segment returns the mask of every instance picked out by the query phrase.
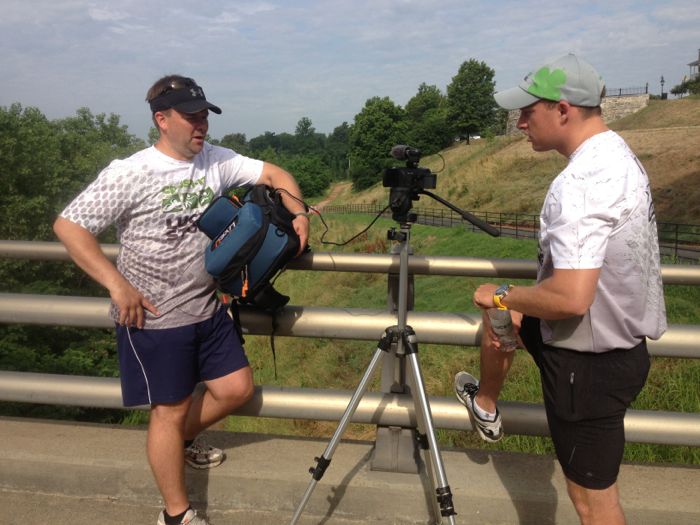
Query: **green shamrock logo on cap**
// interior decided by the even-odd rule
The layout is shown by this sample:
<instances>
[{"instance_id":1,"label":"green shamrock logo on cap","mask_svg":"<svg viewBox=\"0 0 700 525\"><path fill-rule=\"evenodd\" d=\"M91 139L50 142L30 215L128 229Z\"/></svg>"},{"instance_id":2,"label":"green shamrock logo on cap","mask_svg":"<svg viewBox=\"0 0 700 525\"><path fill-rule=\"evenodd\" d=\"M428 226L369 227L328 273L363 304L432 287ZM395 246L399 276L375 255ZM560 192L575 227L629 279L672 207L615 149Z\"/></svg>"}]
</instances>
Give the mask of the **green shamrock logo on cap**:
<instances>
[{"instance_id":1,"label":"green shamrock logo on cap","mask_svg":"<svg viewBox=\"0 0 700 525\"><path fill-rule=\"evenodd\" d=\"M527 91L536 97L554 101L559 101L561 98L561 88L566 82L566 73L561 69L556 69L551 71L545 66L538 70L532 77L532 82Z\"/></svg>"}]
</instances>

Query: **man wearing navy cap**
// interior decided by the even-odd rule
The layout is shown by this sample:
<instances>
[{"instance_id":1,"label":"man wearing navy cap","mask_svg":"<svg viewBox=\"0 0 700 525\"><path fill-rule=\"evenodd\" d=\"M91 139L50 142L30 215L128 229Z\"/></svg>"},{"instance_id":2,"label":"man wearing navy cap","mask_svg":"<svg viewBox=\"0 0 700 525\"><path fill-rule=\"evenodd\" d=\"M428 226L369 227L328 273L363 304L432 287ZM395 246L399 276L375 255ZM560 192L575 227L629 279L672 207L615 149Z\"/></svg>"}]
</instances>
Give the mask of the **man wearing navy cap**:
<instances>
[{"instance_id":1,"label":"man wearing navy cap","mask_svg":"<svg viewBox=\"0 0 700 525\"><path fill-rule=\"evenodd\" d=\"M113 161L59 216L53 229L79 267L108 290L112 299L111 314L116 324L123 402L126 407L150 405L147 456L165 505L157 520L158 525L206 525L206 520L190 507L185 484L185 463L198 470L215 467L225 459L224 451L206 444L197 434L248 401L254 392L253 375L227 309L216 300L214 281L204 268L204 251L209 239L196 228L196 220L210 202L229 188L261 184L280 189L284 205L296 217L292 225L300 238L300 253L307 244L309 225L298 184L289 173L277 166L206 143L209 110L220 115L222 109L207 101L203 90L193 79L172 74L156 81L146 94L153 120L160 134L158 142L126 159ZM102 253L96 236L112 224L116 224L121 247L116 266ZM193 394L199 381L207 386L202 394Z\"/></svg>"},{"instance_id":2,"label":"man wearing navy cap","mask_svg":"<svg viewBox=\"0 0 700 525\"><path fill-rule=\"evenodd\" d=\"M592 66L571 53L532 71L517 87L494 94L497 103L505 109L521 111L517 127L526 134L535 151L557 151L568 159L568 166L551 182L540 216L538 282L532 286L484 284L473 293L474 304L484 309L504 306L510 309L522 343L539 366L548 424L557 457L566 477L567 488L582 524L619 525L626 521L619 500L617 477L624 450L624 415L645 383L650 364L645 339L658 339L667 329L655 216L648 179L640 162L621 137L606 127L600 106L604 91L604 81ZM466 371L455 376L455 391L484 441L495 442L503 436L503 429L496 403L514 352L503 352L485 314L479 381Z\"/></svg>"}]
</instances>

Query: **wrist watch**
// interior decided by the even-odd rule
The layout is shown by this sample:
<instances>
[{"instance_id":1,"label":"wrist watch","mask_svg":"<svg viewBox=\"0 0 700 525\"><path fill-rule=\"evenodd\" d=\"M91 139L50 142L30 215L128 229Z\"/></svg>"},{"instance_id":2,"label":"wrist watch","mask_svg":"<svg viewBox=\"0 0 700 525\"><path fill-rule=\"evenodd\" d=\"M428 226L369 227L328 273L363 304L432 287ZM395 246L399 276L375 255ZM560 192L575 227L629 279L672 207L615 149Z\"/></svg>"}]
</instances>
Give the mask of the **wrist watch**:
<instances>
[{"instance_id":1,"label":"wrist watch","mask_svg":"<svg viewBox=\"0 0 700 525\"><path fill-rule=\"evenodd\" d=\"M506 305L503 305L501 301L507 296L509 292L514 286L510 284L503 284L497 288L494 292L493 299L494 304L500 309L507 309Z\"/></svg>"}]
</instances>

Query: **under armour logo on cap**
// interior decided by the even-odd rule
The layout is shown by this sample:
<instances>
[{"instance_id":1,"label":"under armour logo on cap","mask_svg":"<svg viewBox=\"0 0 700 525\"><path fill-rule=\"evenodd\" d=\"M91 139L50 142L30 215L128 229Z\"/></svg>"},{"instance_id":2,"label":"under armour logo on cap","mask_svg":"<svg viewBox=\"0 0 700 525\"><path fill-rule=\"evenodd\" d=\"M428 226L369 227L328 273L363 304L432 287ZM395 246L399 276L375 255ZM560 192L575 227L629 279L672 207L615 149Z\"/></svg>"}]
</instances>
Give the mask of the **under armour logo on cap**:
<instances>
[{"instance_id":1,"label":"under armour logo on cap","mask_svg":"<svg viewBox=\"0 0 700 525\"><path fill-rule=\"evenodd\" d=\"M179 112L184 113L196 113L206 109L218 114L222 113L221 109L207 101L203 89L191 79L174 80L156 97L150 100L149 104L152 112L164 111L168 109L174 109Z\"/></svg>"}]
</instances>

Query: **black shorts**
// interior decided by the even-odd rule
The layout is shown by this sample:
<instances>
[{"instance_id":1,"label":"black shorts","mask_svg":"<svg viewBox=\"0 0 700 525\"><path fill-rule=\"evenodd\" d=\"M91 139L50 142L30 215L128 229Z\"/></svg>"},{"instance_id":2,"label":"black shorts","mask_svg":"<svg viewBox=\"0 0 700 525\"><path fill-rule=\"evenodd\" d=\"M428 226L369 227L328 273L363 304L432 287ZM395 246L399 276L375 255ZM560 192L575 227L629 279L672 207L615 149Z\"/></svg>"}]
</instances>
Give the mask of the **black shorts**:
<instances>
[{"instance_id":1,"label":"black shorts","mask_svg":"<svg viewBox=\"0 0 700 525\"><path fill-rule=\"evenodd\" d=\"M644 386L650 367L650 361L645 340L630 349L618 349L603 353L582 352L553 347L543 343L540 330L539 319L524 316L520 336L540 371L544 400L549 428L559 462L567 478L588 489L605 489L615 483L623 456L625 440L624 429L624 417L627 409Z\"/></svg>"},{"instance_id":2,"label":"black shorts","mask_svg":"<svg viewBox=\"0 0 700 525\"><path fill-rule=\"evenodd\" d=\"M140 329L133 327L117 326L117 337L123 403L125 407L179 402L192 394L197 383L219 378L246 367L249 363L227 308L221 306L212 318L195 324L165 329Z\"/></svg>"}]
</instances>

